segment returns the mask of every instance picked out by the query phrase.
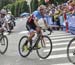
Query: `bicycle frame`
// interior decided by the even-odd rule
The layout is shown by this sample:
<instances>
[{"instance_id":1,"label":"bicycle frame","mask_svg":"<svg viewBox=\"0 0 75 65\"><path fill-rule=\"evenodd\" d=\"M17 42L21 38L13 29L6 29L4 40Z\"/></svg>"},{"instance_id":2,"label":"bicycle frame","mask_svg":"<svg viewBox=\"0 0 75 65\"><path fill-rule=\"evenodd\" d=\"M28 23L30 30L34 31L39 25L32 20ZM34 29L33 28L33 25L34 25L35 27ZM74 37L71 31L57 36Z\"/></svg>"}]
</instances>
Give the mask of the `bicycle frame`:
<instances>
[{"instance_id":1,"label":"bicycle frame","mask_svg":"<svg viewBox=\"0 0 75 65\"><path fill-rule=\"evenodd\" d=\"M33 50L36 46L36 49L39 41L38 40L41 39L41 42L42 47L43 47L42 40L44 43L44 47L45 45L44 39L43 41L41 38L42 38L43 34L42 35L42 30L46 30L47 29L43 29L40 27L41 28L41 32L39 33L38 33L35 31L34 31L37 35L35 43L34 41L34 46L31 46L30 50ZM33 44L32 40L31 39L30 44ZM28 30L27 33L29 34Z\"/></svg>"},{"instance_id":2,"label":"bicycle frame","mask_svg":"<svg viewBox=\"0 0 75 65\"><path fill-rule=\"evenodd\" d=\"M36 41L34 42L34 46L32 46L30 50L33 50L36 46L36 49L38 49L37 46L40 38L41 40L42 43L42 35L40 32L38 35L37 33ZM33 44L32 40L30 43L31 44ZM42 48L43 46L43 45L41 42ZM45 42L44 45L45 47ZM43 41L44 43L44 40Z\"/></svg>"},{"instance_id":3,"label":"bicycle frame","mask_svg":"<svg viewBox=\"0 0 75 65\"><path fill-rule=\"evenodd\" d=\"M42 34L42 29L41 32L38 33L36 31L35 34L37 34L37 36L36 35L34 36L35 37L28 41L28 47L27 50L28 50L26 53L22 53L23 51L22 50L25 50L26 48L24 49L24 45L27 45L26 41L28 40L28 37L29 35L24 36L21 38L19 42L19 52L22 57L27 57L33 50L36 50L38 56L43 59L46 59L51 54L52 51L52 42L51 41L51 39L47 35L44 35ZM45 41L46 38L49 41L50 47L49 47L49 52L43 56L39 54L43 52L44 53L43 51L41 52L41 50L43 50L48 47L46 47L46 42ZM22 40L24 40L25 39L24 43L21 45ZM27 31L27 35L29 32ZM22 45L22 48L21 48ZM33 40L33 39L35 39Z\"/></svg>"},{"instance_id":4,"label":"bicycle frame","mask_svg":"<svg viewBox=\"0 0 75 65\"><path fill-rule=\"evenodd\" d=\"M38 40L40 39L41 35L39 33L36 38L36 40L34 44L34 46L31 46L33 47L29 50L33 50L34 48L35 46L36 48L39 41ZM33 44L32 39L30 43Z\"/></svg>"}]
</instances>

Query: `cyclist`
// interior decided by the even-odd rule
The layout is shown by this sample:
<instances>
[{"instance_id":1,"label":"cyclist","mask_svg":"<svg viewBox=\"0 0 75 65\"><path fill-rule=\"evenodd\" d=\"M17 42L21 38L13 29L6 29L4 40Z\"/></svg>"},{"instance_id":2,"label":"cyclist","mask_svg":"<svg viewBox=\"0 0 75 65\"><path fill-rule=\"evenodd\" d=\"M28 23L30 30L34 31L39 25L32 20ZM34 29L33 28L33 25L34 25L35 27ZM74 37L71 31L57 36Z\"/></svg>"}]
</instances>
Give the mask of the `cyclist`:
<instances>
[{"instance_id":1,"label":"cyclist","mask_svg":"<svg viewBox=\"0 0 75 65\"><path fill-rule=\"evenodd\" d=\"M0 33L2 33L4 31L4 28L2 27L2 24L3 24L1 20L1 16L0 16ZM1 15L1 14L0 14Z\"/></svg>"},{"instance_id":2,"label":"cyclist","mask_svg":"<svg viewBox=\"0 0 75 65\"><path fill-rule=\"evenodd\" d=\"M4 20L5 22L4 16L5 18L6 12L4 9L0 11L0 33L2 33L5 29L6 31Z\"/></svg>"},{"instance_id":3,"label":"cyclist","mask_svg":"<svg viewBox=\"0 0 75 65\"><path fill-rule=\"evenodd\" d=\"M3 28L5 28L3 29L10 33L10 29L8 23L7 12L5 9L3 9L0 11L2 22L3 22L2 27Z\"/></svg>"},{"instance_id":4,"label":"cyclist","mask_svg":"<svg viewBox=\"0 0 75 65\"><path fill-rule=\"evenodd\" d=\"M44 5L41 5L38 7L38 10L33 12L32 15L28 18L27 24L26 24L27 30L30 31L30 35L27 41L26 41L25 46L27 46L28 41L31 41L35 34L35 30L37 33L40 33L41 32L41 30L38 24L38 20L42 18L44 22L44 25L48 28L48 30L50 30L50 28L48 28L48 25L47 22L46 22L45 17L46 17L46 7ZM40 23L40 22L39 23ZM40 24L41 25L41 24ZM25 49L26 49L26 48Z\"/></svg>"},{"instance_id":5,"label":"cyclist","mask_svg":"<svg viewBox=\"0 0 75 65\"><path fill-rule=\"evenodd\" d=\"M7 15L10 22L11 21L13 26L15 26L15 20L14 22L15 18L12 14L11 11L10 12L9 10Z\"/></svg>"}]
</instances>

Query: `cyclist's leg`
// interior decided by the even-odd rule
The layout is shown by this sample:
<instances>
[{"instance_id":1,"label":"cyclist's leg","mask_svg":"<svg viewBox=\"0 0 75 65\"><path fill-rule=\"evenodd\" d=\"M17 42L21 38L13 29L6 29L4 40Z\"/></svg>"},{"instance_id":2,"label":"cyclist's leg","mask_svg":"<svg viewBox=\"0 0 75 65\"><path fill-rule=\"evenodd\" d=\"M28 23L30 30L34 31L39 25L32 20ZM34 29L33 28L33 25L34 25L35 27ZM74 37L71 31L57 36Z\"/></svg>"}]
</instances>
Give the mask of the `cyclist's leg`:
<instances>
[{"instance_id":1,"label":"cyclist's leg","mask_svg":"<svg viewBox=\"0 0 75 65\"><path fill-rule=\"evenodd\" d=\"M36 27L36 31L37 33L41 33L41 28L40 27Z\"/></svg>"},{"instance_id":2,"label":"cyclist's leg","mask_svg":"<svg viewBox=\"0 0 75 65\"><path fill-rule=\"evenodd\" d=\"M31 25L27 23L26 27L29 32L30 36L29 35L28 40L27 39L25 44L27 45L28 41L30 41L31 41L35 34L35 32L34 32L36 27Z\"/></svg>"},{"instance_id":3,"label":"cyclist's leg","mask_svg":"<svg viewBox=\"0 0 75 65\"><path fill-rule=\"evenodd\" d=\"M31 30L33 29L29 30L29 34L30 34L28 38L23 45L22 50L23 52L25 50L26 51L31 48L32 48L32 38L35 34L34 31ZM30 42L30 47L28 47L28 42Z\"/></svg>"},{"instance_id":4,"label":"cyclist's leg","mask_svg":"<svg viewBox=\"0 0 75 65\"><path fill-rule=\"evenodd\" d=\"M8 31L7 28L7 24L5 23L3 23L2 28L5 30L3 31Z\"/></svg>"},{"instance_id":5,"label":"cyclist's leg","mask_svg":"<svg viewBox=\"0 0 75 65\"><path fill-rule=\"evenodd\" d=\"M35 34L34 29L32 32L32 28L29 32L30 35L29 36L25 43L26 46L27 44L27 43L31 41ZM32 44L31 43L31 45L32 45Z\"/></svg>"},{"instance_id":6,"label":"cyclist's leg","mask_svg":"<svg viewBox=\"0 0 75 65\"><path fill-rule=\"evenodd\" d=\"M0 29L0 33L4 32L4 28L1 27Z\"/></svg>"},{"instance_id":7,"label":"cyclist's leg","mask_svg":"<svg viewBox=\"0 0 75 65\"><path fill-rule=\"evenodd\" d=\"M10 34L10 30L9 23L7 22L5 22L5 25L7 29L7 33L8 31Z\"/></svg>"}]
</instances>

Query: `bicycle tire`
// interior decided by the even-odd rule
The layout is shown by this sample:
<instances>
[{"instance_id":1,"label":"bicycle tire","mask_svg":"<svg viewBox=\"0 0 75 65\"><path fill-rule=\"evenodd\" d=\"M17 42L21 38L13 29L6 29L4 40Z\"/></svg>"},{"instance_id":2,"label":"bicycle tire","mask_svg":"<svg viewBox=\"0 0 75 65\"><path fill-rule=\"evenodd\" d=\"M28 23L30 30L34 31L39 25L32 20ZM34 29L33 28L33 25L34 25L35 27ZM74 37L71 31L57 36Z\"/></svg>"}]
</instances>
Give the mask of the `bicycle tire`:
<instances>
[{"instance_id":1,"label":"bicycle tire","mask_svg":"<svg viewBox=\"0 0 75 65\"><path fill-rule=\"evenodd\" d=\"M48 36L44 35L41 37L46 38L50 41L49 42L50 45L48 54L45 56L40 55L40 54L39 50L42 48L39 49L36 49L37 54L40 58L45 59L49 57L52 51L52 42L50 38ZM39 45L39 41L42 39L39 39L38 42ZM41 41L41 43L42 43L42 42Z\"/></svg>"},{"instance_id":2,"label":"bicycle tire","mask_svg":"<svg viewBox=\"0 0 75 65\"><path fill-rule=\"evenodd\" d=\"M4 50L2 52L0 49L0 53L3 55L7 50L8 46L8 40L7 36L3 35L2 36L0 40L1 42L3 38L4 42L3 40L4 43L6 38L6 46Z\"/></svg>"},{"instance_id":3,"label":"bicycle tire","mask_svg":"<svg viewBox=\"0 0 75 65\"><path fill-rule=\"evenodd\" d=\"M20 39L18 47L19 53L22 57L26 57L30 54L30 50L28 50L28 53L23 55L21 52L21 50L20 46L23 39L27 38L28 40L28 37L26 36L22 36L24 37L20 37L22 38Z\"/></svg>"},{"instance_id":4,"label":"bicycle tire","mask_svg":"<svg viewBox=\"0 0 75 65\"><path fill-rule=\"evenodd\" d=\"M71 58L72 56L70 58L70 50L69 52L70 48L70 47L73 41L74 43L75 39L74 37L69 43L67 47L67 56L70 62L74 64L75 64L75 60L74 62ZM74 47L74 49L75 49L75 48Z\"/></svg>"}]
</instances>

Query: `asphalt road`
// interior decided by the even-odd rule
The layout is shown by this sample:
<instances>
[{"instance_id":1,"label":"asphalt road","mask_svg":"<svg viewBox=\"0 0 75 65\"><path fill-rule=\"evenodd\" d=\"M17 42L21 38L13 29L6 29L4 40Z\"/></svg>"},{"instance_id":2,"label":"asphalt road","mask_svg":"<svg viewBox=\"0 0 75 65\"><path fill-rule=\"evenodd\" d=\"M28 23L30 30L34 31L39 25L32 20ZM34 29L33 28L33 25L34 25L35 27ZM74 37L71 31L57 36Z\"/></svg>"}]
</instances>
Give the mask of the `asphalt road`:
<instances>
[{"instance_id":1,"label":"asphalt road","mask_svg":"<svg viewBox=\"0 0 75 65\"><path fill-rule=\"evenodd\" d=\"M71 33L67 33L64 31L53 31L52 35L48 36L51 38L53 47L51 55L46 59L44 60L39 58L37 55L36 51L34 51L26 58L21 57L18 51L18 47L19 41L21 37L28 34L26 31L25 24L25 23L27 19L25 17L24 19L20 19L16 20L16 26L13 31L10 35L7 35L9 41L8 46L8 48L5 54L4 55L0 55L0 65L74 65L72 64L68 61L66 53L67 52L66 49L67 51L67 46L69 42L74 36L74 35L69 34ZM45 32L46 35L48 32Z\"/></svg>"}]
</instances>

